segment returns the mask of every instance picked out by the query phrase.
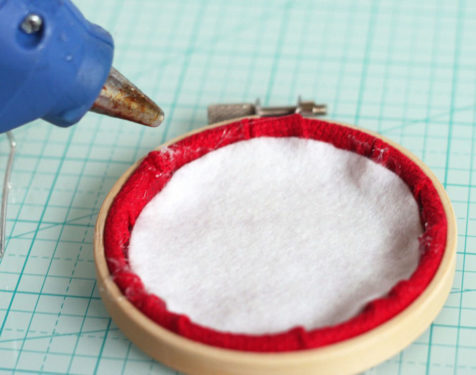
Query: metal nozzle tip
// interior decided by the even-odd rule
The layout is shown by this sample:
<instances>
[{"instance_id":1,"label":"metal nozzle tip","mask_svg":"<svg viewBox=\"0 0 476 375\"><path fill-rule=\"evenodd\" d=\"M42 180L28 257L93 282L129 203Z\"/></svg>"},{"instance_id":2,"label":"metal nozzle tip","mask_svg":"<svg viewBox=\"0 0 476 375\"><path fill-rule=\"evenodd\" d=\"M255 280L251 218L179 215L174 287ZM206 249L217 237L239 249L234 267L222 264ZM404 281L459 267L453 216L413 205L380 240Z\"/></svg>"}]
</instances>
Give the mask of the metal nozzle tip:
<instances>
[{"instance_id":1,"label":"metal nozzle tip","mask_svg":"<svg viewBox=\"0 0 476 375\"><path fill-rule=\"evenodd\" d=\"M115 69L112 68L109 76L91 110L97 113L105 114L110 116L128 120L151 127L157 127L163 122L164 114L160 107L156 104L140 90Z\"/></svg>"},{"instance_id":2,"label":"metal nozzle tip","mask_svg":"<svg viewBox=\"0 0 476 375\"><path fill-rule=\"evenodd\" d=\"M153 127L158 127L164 120L164 114L160 107L158 107L158 111L157 115L156 120L151 123L150 126Z\"/></svg>"}]
</instances>

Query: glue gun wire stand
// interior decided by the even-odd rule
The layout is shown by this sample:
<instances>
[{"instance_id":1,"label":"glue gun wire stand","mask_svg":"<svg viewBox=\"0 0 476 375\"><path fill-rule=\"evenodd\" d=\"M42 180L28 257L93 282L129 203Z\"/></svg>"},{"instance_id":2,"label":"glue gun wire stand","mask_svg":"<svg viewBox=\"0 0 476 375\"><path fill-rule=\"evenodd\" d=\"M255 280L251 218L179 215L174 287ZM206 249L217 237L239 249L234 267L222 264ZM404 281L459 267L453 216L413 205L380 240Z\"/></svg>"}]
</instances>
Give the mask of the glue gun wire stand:
<instances>
[{"instance_id":1,"label":"glue gun wire stand","mask_svg":"<svg viewBox=\"0 0 476 375\"><path fill-rule=\"evenodd\" d=\"M10 181L12 169L16 148L16 144L15 140L11 131L9 131L6 133L10 148L10 150L6 167L4 177L4 181L2 195L2 199L0 215L0 259L3 258L4 253L6 244L5 239L6 228L7 212L8 196L10 189Z\"/></svg>"}]
</instances>

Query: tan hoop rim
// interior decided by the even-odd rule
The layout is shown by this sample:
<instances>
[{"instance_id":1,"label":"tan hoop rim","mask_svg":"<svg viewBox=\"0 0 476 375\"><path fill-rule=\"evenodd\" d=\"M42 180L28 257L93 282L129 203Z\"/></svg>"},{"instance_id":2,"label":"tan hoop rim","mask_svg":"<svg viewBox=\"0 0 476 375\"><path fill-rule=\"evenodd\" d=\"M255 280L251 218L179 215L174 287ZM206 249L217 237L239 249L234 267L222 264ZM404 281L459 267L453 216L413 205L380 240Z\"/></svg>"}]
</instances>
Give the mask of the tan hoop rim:
<instances>
[{"instance_id":1,"label":"tan hoop rim","mask_svg":"<svg viewBox=\"0 0 476 375\"><path fill-rule=\"evenodd\" d=\"M94 239L94 254L99 290L103 301L113 320L129 339L151 357L174 369L192 375L265 375L350 374L362 371L381 362L402 350L419 336L429 326L443 306L451 288L455 269L457 236L455 215L448 196L440 182L427 166L409 151L392 141L376 133L347 124L335 123L367 133L381 139L394 147L417 164L432 181L442 202L448 222L448 228L446 248L440 265L433 279L423 293L406 309L388 321L365 333L350 339L320 348L294 352L278 353L251 353L218 348L192 341L167 330L152 321L130 303L113 281L106 262L103 243L104 226L109 209L115 197L129 177L141 162L141 159L128 169L114 185L104 201L98 216ZM211 125L186 134L171 140L158 148L166 147L196 133L237 121L233 120Z\"/></svg>"}]
</instances>

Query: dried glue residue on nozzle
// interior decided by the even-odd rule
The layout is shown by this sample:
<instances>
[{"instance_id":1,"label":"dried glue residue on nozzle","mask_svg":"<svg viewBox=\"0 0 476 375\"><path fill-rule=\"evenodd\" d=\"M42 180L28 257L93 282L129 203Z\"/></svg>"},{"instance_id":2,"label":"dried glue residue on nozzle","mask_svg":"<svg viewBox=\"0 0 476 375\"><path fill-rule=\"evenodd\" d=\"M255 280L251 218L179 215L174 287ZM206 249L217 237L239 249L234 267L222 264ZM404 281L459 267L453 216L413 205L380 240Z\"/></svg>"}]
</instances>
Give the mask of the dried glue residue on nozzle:
<instances>
[{"instance_id":1,"label":"dried glue residue on nozzle","mask_svg":"<svg viewBox=\"0 0 476 375\"><path fill-rule=\"evenodd\" d=\"M165 187L142 210L133 229L129 247L129 261L133 271L141 278L147 290L163 298L169 311L187 315L196 323L222 331L255 334L282 332L299 325L309 329L337 324L358 314L369 301L384 295L399 281L409 278L418 265L420 255L418 238L423 233L417 204L407 185L393 172L366 158L323 142L307 139L261 137L223 147L187 164L177 171Z\"/></svg>"}]
</instances>

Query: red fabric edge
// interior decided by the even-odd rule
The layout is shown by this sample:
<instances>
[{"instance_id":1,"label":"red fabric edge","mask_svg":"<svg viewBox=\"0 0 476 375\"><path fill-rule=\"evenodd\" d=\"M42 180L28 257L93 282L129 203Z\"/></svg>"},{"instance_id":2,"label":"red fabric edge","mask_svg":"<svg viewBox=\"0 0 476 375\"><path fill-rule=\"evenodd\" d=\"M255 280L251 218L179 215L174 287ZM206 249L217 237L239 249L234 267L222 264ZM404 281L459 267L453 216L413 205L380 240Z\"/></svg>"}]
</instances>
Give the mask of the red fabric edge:
<instances>
[{"instance_id":1,"label":"red fabric edge","mask_svg":"<svg viewBox=\"0 0 476 375\"><path fill-rule=\"evenodd\" d=\"M278 352L317 348L351 338L368 331L387 321L402 311L420 295L431 281L439 266L446 247L447 223L443 205L435 188L428 176L411 160L389 144L364 132L322 120L303 119L299 114L280 118L246 119L192 135L172 145L165 150L151 152L129 178L113 201L107 217L104 232L104 247L109 269L114 280L129 301L151 319L167 329L189 339L213 346L243 351L266 352ZM388 168L404 180L412 192L419 206L424 232L420 239L422 254L419 265L411 277L396 284L386 296L372 301L355 317L337 325L310 330L299 327L278 334L260 335L237 334L217 331L194 323L186 316L168 311L165 302L157 296L147 293L139 277L130 270L127 257L129 238L136 219L145 205L166 185L175 171L185 164L210 152L235 142L261 136L278 137L301 137L327 142L338 148L355 152Z\"/></svg>"}]
</instances>

